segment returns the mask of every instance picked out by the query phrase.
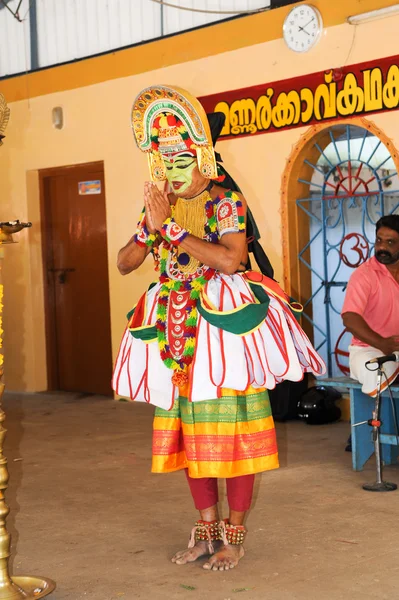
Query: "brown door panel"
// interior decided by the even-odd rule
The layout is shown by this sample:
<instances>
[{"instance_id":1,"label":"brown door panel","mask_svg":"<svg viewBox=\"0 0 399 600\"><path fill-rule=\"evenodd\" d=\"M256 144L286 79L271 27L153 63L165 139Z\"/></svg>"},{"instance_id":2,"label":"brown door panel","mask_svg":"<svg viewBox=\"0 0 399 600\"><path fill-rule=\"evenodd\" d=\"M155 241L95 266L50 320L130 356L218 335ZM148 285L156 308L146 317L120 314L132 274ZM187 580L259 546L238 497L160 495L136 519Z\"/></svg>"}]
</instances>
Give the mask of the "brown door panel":
<instances>
[{"instance_id":1,"label":"brown door panel","mask_svg":"<svg viewBox=\"0 0 399 600\"><path fill-rule=\"evenodd\" d=\"M58 389L63 390L111 395L110 383L112 368L109 292L104 180L102 171L78 167L49 178L44 188L47 243L47 277L49 284L49 300L48 305L53 321L52 331L55 339L50 343L56 354L54 367ZM101 193L79 195L79 181L101 181Z\"/></svg>"}]
</instances>

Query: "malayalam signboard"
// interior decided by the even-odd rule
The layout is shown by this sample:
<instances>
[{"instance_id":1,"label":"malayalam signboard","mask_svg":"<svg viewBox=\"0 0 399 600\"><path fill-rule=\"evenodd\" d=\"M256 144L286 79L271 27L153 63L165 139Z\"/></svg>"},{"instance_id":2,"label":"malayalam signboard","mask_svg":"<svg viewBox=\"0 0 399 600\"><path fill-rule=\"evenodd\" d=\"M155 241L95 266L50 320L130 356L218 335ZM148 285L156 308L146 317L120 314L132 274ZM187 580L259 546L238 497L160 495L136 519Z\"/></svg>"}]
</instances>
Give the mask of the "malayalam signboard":
<instances>
[{"instance_id":1,"label":"malayalam signboard","mask_svg":"<svg viewBox=\"0 0 399 600\"><path fill-rule=\"evenodd\" d=\"M299 77L211 95L198 98L207 112L221 111L226 115L226 121L219 140L266 133L342 118L365 115L383 111L397 110L399 103L399 55L373 61L307 75Z\"/></svg>"}]
</instances>

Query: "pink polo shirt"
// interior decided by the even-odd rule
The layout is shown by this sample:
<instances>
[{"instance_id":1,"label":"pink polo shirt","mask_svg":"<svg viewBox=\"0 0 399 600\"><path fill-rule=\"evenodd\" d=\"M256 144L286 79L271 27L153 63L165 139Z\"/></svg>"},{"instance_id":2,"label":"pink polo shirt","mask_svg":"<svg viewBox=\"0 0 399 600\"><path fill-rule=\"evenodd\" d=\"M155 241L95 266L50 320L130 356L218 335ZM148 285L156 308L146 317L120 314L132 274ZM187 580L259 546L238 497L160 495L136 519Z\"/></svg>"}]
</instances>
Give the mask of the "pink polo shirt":
<instances>
[{"instance_id":1,"label":"pink polo shirt","mask_svg":"<svg viewBox=\"0 0 399 600\"><path fill-rule=\"evenodd\" d=\"M353 312L362 316L371 329L383 337L388 337L399 334L399 285L389 271L386 266L378 262L376 258L372 257L354 271L349 280L341 314L348 312ZM353 336L351 344L359 346L368 346Z\"/></svg>"}]
</instances>

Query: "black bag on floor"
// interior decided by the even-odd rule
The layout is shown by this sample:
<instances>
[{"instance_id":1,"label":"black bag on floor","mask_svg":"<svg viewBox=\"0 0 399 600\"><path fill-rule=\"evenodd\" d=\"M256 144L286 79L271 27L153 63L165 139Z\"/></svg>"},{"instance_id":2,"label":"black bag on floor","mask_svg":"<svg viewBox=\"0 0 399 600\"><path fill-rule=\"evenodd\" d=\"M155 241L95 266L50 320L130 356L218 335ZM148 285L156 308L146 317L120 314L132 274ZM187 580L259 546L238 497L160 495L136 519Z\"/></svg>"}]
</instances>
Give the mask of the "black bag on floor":
<instances>
[{"instance_id":1,"label":"black bag on floor","mask_svg":"<svg viewBox=\"0 0 399 600\"><path fill-rule=\"evenodd\" d=\"M298 409L299 417L304 420L308 424L314 425L331 423L339 420L341 416L341 409L335 405L335 401L343 396L333 387L316 386L311 388L304 393L298 404Z\"/></svg>"},{"instance_id":2,"label":"black bag on floor","mask_svg":"<svg viewBox=\"0 0 399 600\"><path fill-rule=\"evenodd\" d=\"M291 420L298 419L298 404L302 396L306 391L308 387L308 377L306 373L300 382L284 381L276 386L273 390L269 390L269 395L273 417L275 421L280 422Z\"/></svg>"}]
</instances>

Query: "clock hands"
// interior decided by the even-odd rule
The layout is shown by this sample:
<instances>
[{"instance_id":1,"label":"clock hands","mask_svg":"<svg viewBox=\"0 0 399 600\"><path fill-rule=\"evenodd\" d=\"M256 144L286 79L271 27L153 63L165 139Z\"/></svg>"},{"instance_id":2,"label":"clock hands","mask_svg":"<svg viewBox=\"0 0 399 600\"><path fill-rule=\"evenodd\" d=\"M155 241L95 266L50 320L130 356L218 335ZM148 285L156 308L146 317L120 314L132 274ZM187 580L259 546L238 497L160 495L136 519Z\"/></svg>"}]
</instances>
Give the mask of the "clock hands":
<instances>
[{"instance_id":1,"label":"clock hands","mask_svg":"<svg viewBox=\"0 0 399 600\"><path fill-rule=\"evenodd\" d=\"M301 26L297 26L299 27L299 31L304 31L307 35L311 35L310 34L307 30L306 32L306 27L311 23L312 23L313 20L314 22L314 16L307 24L302 27Z\"/></svg>"}]
</instances>

